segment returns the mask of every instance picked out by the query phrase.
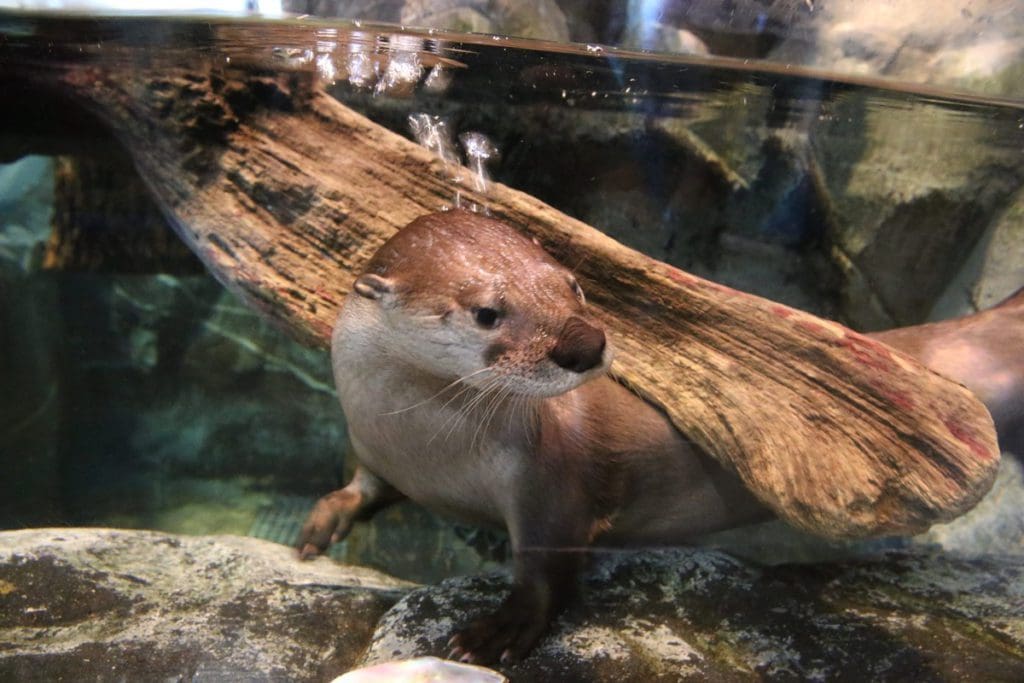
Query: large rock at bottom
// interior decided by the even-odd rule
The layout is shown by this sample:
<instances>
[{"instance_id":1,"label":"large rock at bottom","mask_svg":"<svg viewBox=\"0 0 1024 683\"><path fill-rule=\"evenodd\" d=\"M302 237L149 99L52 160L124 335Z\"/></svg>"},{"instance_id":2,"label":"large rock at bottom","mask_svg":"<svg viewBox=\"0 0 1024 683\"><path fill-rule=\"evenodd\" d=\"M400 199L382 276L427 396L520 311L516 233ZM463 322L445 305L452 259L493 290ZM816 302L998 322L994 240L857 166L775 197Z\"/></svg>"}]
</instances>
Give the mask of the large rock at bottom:
<instances>
[{"instance_id":1,"label":"large rock at bottom","mask_svg":"<svg viewBox=\"0 0 1024 683\"><path fill-rule=\"evenodd\" d=\"M351 668L368 643L377 619L411 586L374 571L340 566L324 559L302 564L288 547L242 537L186 537L147 532L75 529L49 529L0 533L0 680L36 681L261 680L302 681L328 680Z\"/></svg>"},{"instance_id":2,"label":"large rock at bottom","mask_svg":"<svg viewBox=\"0 0 1024 683\"><path fill-rule=\"evenodd\" d=\"M903 555L836 564L757 568L713 551L676 549L656 552L615 553L602 559L588 574L582 594L530 657L504 671L514 681L636 681L788 679L801 680L1024 680L1024 563L994 559L961 559L939 555ZM387 613L362 664L426 654L444 654L452 629L498 605L507 583L501 577L457 578L412 592Z\"/></svg>"},{"instance_id":3,"label":"large rock at bottom","mask_svg":"<svg viewBox=\"0 0 1024 683\"><path fill-rule=\"evenodd\" d=\"M348 668L424 654L443 655L453 629L499 604L508 587L501 574L455 579L418 590L375 572L337 565L323 559L307 564L296 561L290 548L238 537L178 537L148 532L70 529L0 533L0 680L328 680ZM759 568L712 550L675 550L600 554L584 579L581 594L528 658L506 671L512 681L575 681L803 679L812 680L1024 680L1024 562L1002 559L961 559L945 555L907 554L853 562Z\"/></svg>"}]
</instances>

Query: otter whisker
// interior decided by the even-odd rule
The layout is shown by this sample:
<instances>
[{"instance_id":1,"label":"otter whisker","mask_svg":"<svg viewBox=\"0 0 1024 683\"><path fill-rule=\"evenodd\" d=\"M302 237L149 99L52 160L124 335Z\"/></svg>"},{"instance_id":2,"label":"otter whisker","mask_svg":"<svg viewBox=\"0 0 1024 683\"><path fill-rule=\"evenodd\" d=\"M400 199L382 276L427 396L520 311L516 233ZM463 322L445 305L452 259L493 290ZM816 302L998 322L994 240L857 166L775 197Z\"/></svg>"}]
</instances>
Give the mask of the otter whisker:
<instances>
[{"instance_id":1,"label":"otter whisker","mask_svg":"<svg viewBox=\"0 0 1024 683\"><path fill-rule=\"evenodd\" d=\"M537 409L538 401L527 395L521 395L519 404L520 420L525 427L525 432L528 445L532 445L533 435L536 430L536 426L539 413Z\"/></svg>"},{"instance_id":2,"label":"otter whisker","mask_svg":"<svg viewBox=\"0 0 1024 683\"><path fill-rule=\"evenodd\" d=\"M459 424L461 429L461 425L469 421L471 414L478 412L477 427L472 434L468 448L472 451L476 449L477 445L477 439L482 421L482 412L480 408L485 402L493 397L499 389L498 381L495 381L490 384L485 391L481 392L466 408L460 415ZM450 437L454 431L450 430L446 438Z\"/></svg>"},{"instance_id":3,"label":"otter whisker","mask_svg":"<svg viewBox=\"0 0 1024 683\"><path fill-rule=\"evenodd\" d=\"M498 410L503 404L512 391L506 386L499 386L487 405L482 412L482 416L474 433L473 442L474 446L478 434L485 437Z\"/></svg>"},{"instance_id":4,"label":"otter whisker","mask_svg":"<svg viewBox=\"0 0 1024 683\"><path fill-rule=\"evenodd\" d=\"M459 427L472 411L476 405L486 397L493 387L497 386L500 381L500 377L496 376L487 379L482 386L476 388L478 393L461 406L440 425L438 429L431 437L427 443L431 443L436 436L450 423L452 424L445 437L445 442L458 427ZM459 392L459 396L466 390L473 388L471 385L467 385L464 390ZM445 404L447 406L455 397Z\"/></svg>"},{"instance_id":5,"label":"otter whisker","mask_svg":"<svg viewBox=\"0 0 1024 683\"><path fill-rule=\"evenodd\" d=\"M416 408L426 404L438 397L446 391L456 385L465 381L470 378L492 369L488 366L480 369L462 377L456 379L431 396L425 399L405 408L379 413L379 415L384 416L396 415Z\"/></svg>"},{"instance_id":6,"label":"otter whisker","mask_svg":"<svg viewBox=\"0 0 1024 683\"><path fill-rule=\"evenodd\" d=\"M479 392L465 403L461 412L467 414L478 406L500 383L500 377L495 376L488 379L484 384L477 388Z\"/></svg>"},{"instance_id":7,"label":"otter whisker","mask_svg":"<svg viewBox=\"0 0 1024 683\"><path fill-rule=\"evenodd\" d=\"M509 408L506 412L506 428L511 429L514 424L515 414L521 402L521 394L510 390L511 400L509 403Z\"/></svg>"},{"instance_id":8,"label":"otter whisker","mask_svg":"<svg viewBox=\"0 0 1024 683\"><path fill-rule=\"evenodd\" d=\"M490 416L495 408L501 404L502 397L507 390L502 377L498 376L489 388L488 395L482 400L475 405L475 407L478 413L477 424L471 443L471 448L475 448L477 444L477 436L486 435L487 430L486 428L490 420Z\"/></svg>"},{"instance_id":9,"label":"otter whisker","mask_svg":"<svg viewBox=\"0 0 1024 683\"><path fill-rule=\"evenodd\" d=\"M486 417L485 435L487 430L490 429L499 413L502 408L507 406L510 398L514 399L515 393L511 388L506 385L500 391L497 399L493 402L490 410Z\"/></svg>"},{"instance_id":10,"label":"otter whisker","mask_svg":"<svg viewBox=\"0 0 1024 683\"><path fill-rule=\"evenodd\" d=\"M480 414L477 422L477 426L470 441L470 449L476 449L477 439L481 432L481 429L487 420L487 416L491 408L500 397L503 389L503 383L499 375L488 385L486 393L481 394L476 401L472 402L473 410L483 407L479 412ZM466 417L470 414L467 410Z\"/></svg>"},{"instance_id":11,"label":"otter whisker","mask_svg":"<svg viewBox=\"0 0 1024 683\"><path fill-rule=\"evenodd\" d=\"M480 387L475 387L471 384L466 384L454 395L442 404L441 408L442 410L446 408L454 401L468 392L475 389L479 391ZM494 377L489 379L485 380L485 384L488 382L493 381ZM494 368L488 367L487 370L491 370ZM470 375L466 377L473 376Z\"/></svg>"},{"instance_id":12,"label":"otter whisker","mask_svg":"<svg viewBox=\"0 0 1024 683\"><path fill-rule=\"evenodd\" d=\"M538 400L530 396L523 394L521 402L522 419L526 427L525 432L526 442L529 447L533 447L533 438L536 431L540 415L538 410L539 404Z\"/></svg>"}]
</instances>

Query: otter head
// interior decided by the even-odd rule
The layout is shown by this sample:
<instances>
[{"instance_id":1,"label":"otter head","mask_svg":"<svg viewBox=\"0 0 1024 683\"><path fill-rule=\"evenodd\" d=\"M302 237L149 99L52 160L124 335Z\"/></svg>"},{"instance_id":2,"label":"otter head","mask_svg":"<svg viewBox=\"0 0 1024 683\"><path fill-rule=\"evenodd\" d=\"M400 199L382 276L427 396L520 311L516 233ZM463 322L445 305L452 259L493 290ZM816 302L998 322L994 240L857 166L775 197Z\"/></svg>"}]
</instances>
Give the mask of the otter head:
<instances>
[{"instance_id":1,"label":"otter head","mask_svg":"<svg viewBox=\"0 0 1024 683\"><path fill-rule=\"evenodd\" d=\"M606 371L612 354L603 331L589 320L583 293L571 272L559 264L536 243L501 222L462 210L423 216L401 230L380 248L354 286L354 295L370 300L377 309L382 332L379 340L382 351L442 380L460 379L477 388L500 390L523 396L546 397L561 394Z\"/></svg>"}]
</instances>

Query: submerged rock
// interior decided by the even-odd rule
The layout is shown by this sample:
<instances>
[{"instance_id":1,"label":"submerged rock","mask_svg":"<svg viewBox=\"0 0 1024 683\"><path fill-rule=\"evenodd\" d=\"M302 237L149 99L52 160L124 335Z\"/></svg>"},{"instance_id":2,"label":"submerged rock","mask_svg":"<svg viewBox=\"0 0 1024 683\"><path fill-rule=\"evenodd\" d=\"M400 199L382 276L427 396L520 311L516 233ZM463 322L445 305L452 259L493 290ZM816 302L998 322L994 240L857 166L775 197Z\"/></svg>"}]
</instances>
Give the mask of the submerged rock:
<instances>
[{"instance_id":1,"label":"submerged rock","mask_svg":"<svg viewBox=\"0 0 1024 683\"><path fill-rule=\"evenodd\" d=\"M992 488L976 507L963 516L945 524L935 525L927 532L915 538L913 542L923 544L936 544L944 549L968 555L996 554L1016 555L1024 565L1024 507L1024 459L1004 452L996 480Z\"/></svg>"},{"instance_id":2,"label":"submerged rock","mask_svg":"<svg viewBox=\"0 0 1024 683\"><path fill-rule=\"evenodd\" d=\"M815 149L829 195L833 256L843 264L846 275L844 316L859 329L873 330L918 323L926 318L933 304L963 264L975 244L1005 210L1024 179L1020 155L1011 145L991 145L994 130L1013 138L1017 123L1007 118L996 120L965 120L956 110L919 106L881 108L864 98L853 97L835 105L831 116L817 131ZM921 141L949 137L948 146L925 145Z\"/></svg>"},{"instance_id":3,"label":"submerged rock","mask_svg":"<svg viewBox=\"0 0 1024 683\"><path fill-rule=\"evenodd\" d=\"M453 629L498 604L509 584L501 574L452 579L422 589L369 570L335 564L326 559L301 564L287 547L240 537L184 537L153 533L86 529L50 529L0 533L0 679L7 680L330 680L348 670L427 655L444 656ZM1024 676L1024 563L999 557L970 559L921 551L838 563L762 568L710 550L673 549L660 551L617 552L599 556L583 580L580 594L529 658L502 671L513 681L731 680L769 678L880 680L1022 680Z\"/></svg>"},{"instance_id":4,"label":"submerged rock","mask_svg":"<svg viewBox=\"0 0 1024 683\"><path fill-rule=\"evenodd\" d=\"M1024 189L1017 192L1009 206L992 226L977 281L972 292L972 303L979 309L986 309L995 305L1010 295L1024 284Z\"/></svg>"},{"instance_id":5,"label":"submerged rock","mask_svg":"<svg viewBox=\"0 0 1024 683\"><path fill-rule=\"evenodd\" d=\"M760 564L777 565L798 562L821 562L852 558L889 550L940 550L958 556L1016 556L1016 561L1024 565L1024 517L1020 512L1024 507L1024 462L1016 455L1004 451L996 479L991 489L973 509L949 523L937 524L918 536L849 541L823 539L778 521L711 534L701 539L701 545L718 549Z\"/></svg>"}]
</instances>

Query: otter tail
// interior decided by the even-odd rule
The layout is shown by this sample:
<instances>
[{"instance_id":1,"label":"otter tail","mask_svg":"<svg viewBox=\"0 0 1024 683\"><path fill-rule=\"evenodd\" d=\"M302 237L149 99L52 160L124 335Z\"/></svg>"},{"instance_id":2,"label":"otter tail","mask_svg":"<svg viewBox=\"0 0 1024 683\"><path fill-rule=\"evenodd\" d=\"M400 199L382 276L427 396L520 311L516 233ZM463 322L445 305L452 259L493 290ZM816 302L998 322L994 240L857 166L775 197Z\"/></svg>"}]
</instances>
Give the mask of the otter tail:
<instances>
[{"instance_id":1,"label":"otter tail","mask_svg":"<svg viewBox=\"0 0 1024 683\"><path fill-rule=\"evenodd\" d=\"M895 329L870 335L915 357L933 370L966 386L985 403L995 423L1001 449L1024 457L1024 286L993 307L980 312L949 320Z\"/></svg>"}]
</instances>

